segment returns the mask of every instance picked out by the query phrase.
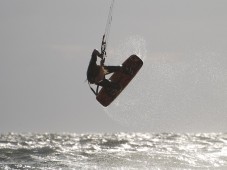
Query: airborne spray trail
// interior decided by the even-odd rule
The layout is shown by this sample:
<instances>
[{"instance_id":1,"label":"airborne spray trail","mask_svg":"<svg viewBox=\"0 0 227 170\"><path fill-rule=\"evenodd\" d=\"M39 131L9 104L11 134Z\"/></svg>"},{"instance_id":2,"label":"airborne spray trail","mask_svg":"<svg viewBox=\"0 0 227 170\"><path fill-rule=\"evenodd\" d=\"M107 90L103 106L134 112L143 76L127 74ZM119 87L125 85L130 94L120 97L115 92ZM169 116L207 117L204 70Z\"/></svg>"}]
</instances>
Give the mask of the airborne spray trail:
<instances>
[{"instance_id":1,"label":"airborne spray trail","mask_svg":"<svg viewBox=\"0 0 227 170\"><path fill-rule=\"evenodd\" d=\"M138 36L132 36L126 40L110 54L117 57L111 57L111 63L118 63L124 61L124 58L134 53L144 60L144 66L135 78L116 100L109 107L105 108L106 113L114 120L125 126L138 131L150 129L157 132L164 131L179 131L179 127L184 127L183 131L193 131L207 129L211 131L217 127L215 120L221 120L218 125L221 126L221 130L225 131L227 118L222 116L227 110L226 100L227 92L227 71L226 64L227 62L222 53L215 53L207 50L191 51L179 53L161 52L155 52L147 54L146 44L144 39Z\"/></svg>"}]
</instances>

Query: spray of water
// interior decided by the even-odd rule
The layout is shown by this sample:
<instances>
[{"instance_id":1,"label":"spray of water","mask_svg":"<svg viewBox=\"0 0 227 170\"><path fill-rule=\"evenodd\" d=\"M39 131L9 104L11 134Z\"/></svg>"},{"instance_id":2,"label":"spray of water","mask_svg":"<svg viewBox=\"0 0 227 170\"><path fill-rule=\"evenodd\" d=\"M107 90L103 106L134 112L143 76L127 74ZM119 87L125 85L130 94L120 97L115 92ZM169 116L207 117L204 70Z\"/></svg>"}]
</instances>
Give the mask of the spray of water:
<instances>
[{"instance_id":1,"label":"spray of water","mask_svg":"<svg viewBox=\"0 0 227 170\"><path fill-rule=\"evenodd\" d=\"M179 131L180 128L184 131L204 131L217 129L221 131L226 129L226 124L227 118L225 115L227 108L227 61L221 53L210 52L206 50L194 52L185 52L181 53L175 52L171 53L167 52L154 53L150 52L148 57L146 46L146 42L141 36L132 36L121 43L115 50L110 52L113 57L109 58L109 62L116 64L122 63L126 58L132 54L136 54L144 60L144 65L137 75L116 100L108 107L103 110L114 120L121 124L136 130L145 130L149 129L155 131Z\"/></svg>"}]
</instances>

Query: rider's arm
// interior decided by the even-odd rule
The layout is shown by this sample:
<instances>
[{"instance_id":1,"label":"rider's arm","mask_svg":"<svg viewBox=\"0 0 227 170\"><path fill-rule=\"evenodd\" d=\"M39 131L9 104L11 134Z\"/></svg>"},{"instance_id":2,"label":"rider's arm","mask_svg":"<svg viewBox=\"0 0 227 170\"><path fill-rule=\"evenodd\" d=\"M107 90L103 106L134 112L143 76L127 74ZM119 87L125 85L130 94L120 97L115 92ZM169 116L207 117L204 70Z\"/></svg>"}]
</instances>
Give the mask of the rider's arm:
<instances>
[{"instance_id":1,"label":"rider's arm","mask_svg":"<svg viewBox=\"0 0 227 170\"><path fill-rule=\"evenodd\" d=\"M95 56L99 56L97 57L103 58L103 55L96 49L95 48L92 54L92 57L94 55Z\"/></svg>"},{"instance_id":2,"label":"rider's arm","mask_svg":"<svg viewBox=\"0 0 227 170\"><path fill-rule=\"evenodd\" d=\"M92 54L92 57L90 61L90 64L95 64L97 60L97 56L101 58L102 59L101 62L105 62L103 60L103 54L102 54L97 50L95 48ZM99 65L104 65L102 63Z\"/></svg>"}]
</instances>

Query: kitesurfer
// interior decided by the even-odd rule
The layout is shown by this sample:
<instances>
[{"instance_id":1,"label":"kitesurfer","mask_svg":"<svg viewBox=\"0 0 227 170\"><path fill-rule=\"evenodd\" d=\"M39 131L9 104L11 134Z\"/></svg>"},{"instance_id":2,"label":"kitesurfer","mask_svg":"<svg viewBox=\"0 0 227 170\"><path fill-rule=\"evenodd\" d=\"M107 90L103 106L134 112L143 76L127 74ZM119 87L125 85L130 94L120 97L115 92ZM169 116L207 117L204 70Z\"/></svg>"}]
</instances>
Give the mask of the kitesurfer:
<instances>
[{"instance_id":1,"label":"kitesurfer","mask_svg":"<svg viewBox=\"0 0 227 170\"><path fill-rule=\"evenodd\" d=\"M93 49L95 50L92 52L91 58L87 71L87 80L88 80L90 84L96 84L97 86L101 86L104 88L108 88L114 90L121 90L121 86L119 84L112 82L105 78L105 75L119 71L120 71L126 74L132 74L129 69L122 66L105 66L104 63L104 54L99 52L97 49ZM97 55L100 59L101 57L100 65L97 65Z\"/></svg>"}]
</instances>

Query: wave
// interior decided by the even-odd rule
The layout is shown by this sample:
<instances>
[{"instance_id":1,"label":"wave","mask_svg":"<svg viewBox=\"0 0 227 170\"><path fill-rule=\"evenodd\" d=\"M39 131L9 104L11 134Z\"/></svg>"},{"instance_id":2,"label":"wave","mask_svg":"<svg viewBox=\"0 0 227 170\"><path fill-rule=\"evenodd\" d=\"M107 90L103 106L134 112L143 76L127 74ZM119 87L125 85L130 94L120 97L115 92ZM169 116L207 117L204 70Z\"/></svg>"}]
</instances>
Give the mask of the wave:
<instances>
[{"instance_id":1,"label":"wave","mask_svg":"<svg viewBox=\"0 0 227 170\"><path fill-rule=\"evenodd\" d=\"M222 169L227 168L227 133L211 133L189 134L163 133L115 133L113 134L5 134L0 136L0 169L85 169L112 169L116 168L127 169L167 169L171 168L190 169L218 168Z\"/></svg>"}]
</instances>

